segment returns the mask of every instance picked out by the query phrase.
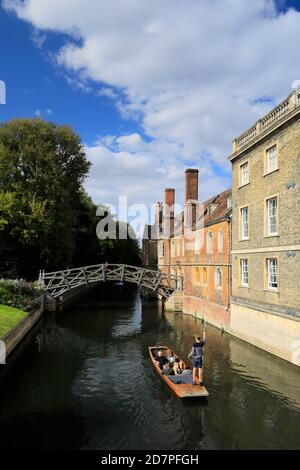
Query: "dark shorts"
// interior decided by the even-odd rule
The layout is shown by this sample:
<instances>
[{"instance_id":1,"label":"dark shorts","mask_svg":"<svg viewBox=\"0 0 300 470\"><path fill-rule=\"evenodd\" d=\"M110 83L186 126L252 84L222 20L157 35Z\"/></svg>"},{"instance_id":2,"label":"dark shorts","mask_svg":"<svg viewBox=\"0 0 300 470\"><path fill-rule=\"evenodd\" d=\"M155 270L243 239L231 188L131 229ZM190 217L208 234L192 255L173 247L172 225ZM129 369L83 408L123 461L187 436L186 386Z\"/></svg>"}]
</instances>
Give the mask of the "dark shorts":
<instances>
[{"instance_id":1,"label":"dark shorts","mask_svg":"<svg viewBox=\"0 0 300 470\"><path fill-rule=\"evenodd\" d=\"M193 362L193 367L196 368L202 368L203 363L202 358L201 356L201 358L197 358L195 359L194 357Z\"/></svg>"}]
</instances>

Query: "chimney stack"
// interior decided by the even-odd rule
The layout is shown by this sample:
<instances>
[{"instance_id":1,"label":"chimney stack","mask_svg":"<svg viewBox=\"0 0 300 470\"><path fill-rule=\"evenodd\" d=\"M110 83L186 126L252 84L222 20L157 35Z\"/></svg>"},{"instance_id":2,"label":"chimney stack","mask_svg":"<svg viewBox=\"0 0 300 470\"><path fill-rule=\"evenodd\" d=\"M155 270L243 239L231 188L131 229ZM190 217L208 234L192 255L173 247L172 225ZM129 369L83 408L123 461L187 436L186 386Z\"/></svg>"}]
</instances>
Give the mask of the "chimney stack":
<instances>
[{"instance_id":1,"label":"chimney stack","mask_svg":"<svg viewBox=\"0 0 300 470\"><path fill-rule=\"evenodd\" d=\"M174 215L175 193L175 189L171 188L167 188L166 190L165 188L165 206L164 227L164 234L165 238L170 238L171 234L172 236L174 232Z\"/></svg>"},{"instance_id":2,"label":"chimney stack","mask_svg":"<svg viewBox=\"0 0 300 470\"><path fill-rule=\"evenodd\" d=\"M189 200L198 201L198 175L199 171L196 169L187 169L185 172L185 200L186 204Z\"/></svg>"},{"instance_id":3,"label":"chimney stack","mask_svg":"<svg viewBox=\"0 0 300 470\"><path fill-rule=\"evenodd\" d=\"M198 205L198 175L199 171L196 169L187 169L185 172L185 207L184 216L185 222L184 224L186 229L192 229L196 222Z\"/></svg>"}]
</instances>

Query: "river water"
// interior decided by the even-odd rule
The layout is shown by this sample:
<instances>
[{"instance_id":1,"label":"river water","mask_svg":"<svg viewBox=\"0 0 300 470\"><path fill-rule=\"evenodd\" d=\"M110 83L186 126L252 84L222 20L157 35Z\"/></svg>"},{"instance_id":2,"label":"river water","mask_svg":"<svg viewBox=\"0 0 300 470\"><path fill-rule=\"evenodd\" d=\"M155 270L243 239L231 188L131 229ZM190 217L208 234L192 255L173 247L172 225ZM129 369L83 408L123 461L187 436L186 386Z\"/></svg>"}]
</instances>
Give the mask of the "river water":
<instances>
[{"instance_id":1,"label":"river water","mask_svg":"<svg viewBox=\"0 0 300 470\"><path fill-rule=\"evenodd\" d=\"M162 312L157 301L142 301L138 291L125 288L94 292L61 312L46 315L28 339L0 370L0 449L232 449L300 449L300 370L293 366L210 326L206 326L207 342L204 365L204 382L210 393L208 399L183 401L175 397L154 371L148 355L148 346L160 343L169 346L186 359L195 333L202 330L202 323L187 315Z\"/></svg>"}]
</instances>

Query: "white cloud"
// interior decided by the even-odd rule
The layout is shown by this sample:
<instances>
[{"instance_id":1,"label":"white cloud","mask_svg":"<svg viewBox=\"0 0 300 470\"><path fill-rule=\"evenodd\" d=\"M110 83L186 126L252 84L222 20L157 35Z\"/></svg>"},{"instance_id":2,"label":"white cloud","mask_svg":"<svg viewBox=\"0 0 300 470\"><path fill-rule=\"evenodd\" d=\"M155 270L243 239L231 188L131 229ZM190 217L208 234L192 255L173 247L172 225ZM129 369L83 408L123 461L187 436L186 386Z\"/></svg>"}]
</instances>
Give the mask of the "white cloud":
<instances>
[{"instance_id":1,"label":"white cloud","mask_svg":"<svg viewBox=\"0 0 300 470\"><path fill-rule=\"evenodd\" d=\"M177 185L182 193L184 168L192 163L200 168L200 186L205 197L228 186L230 167L226 159L231 149L231 140L290 92L292 82L300 78L300 65L297 46L300 27L300 14L291 9L284 13L277 11L273 0L188 0L151 0L109 1L89 0L88 5L82 0L30 0L24 2L5 0L3 5L15 11L20 18L31 22L34 28L44 34L49 30L67 33L70 37L56 54L57 62L73 77L78 76L77 88L90 92L89 79L99 83L97 94L111 99L125 118L132 117L138 121L147 139L136 133L126 136L101 136L95 145L88 147L88 153L94 164L88 186L96 200L106 202L115 201L117 192L127 192L132 199L158 200L165 186Z\"/></svg>"},{"instance_id":2,"label":"white cloud","mask_svg":"<svg viewBox=\"0 0 300 470\"><path fill-rule=\"evenodd\" d=\"M182 204L184 197L184 167L182 161L177 157L178 149L172 143L168 145L163 142L161 146L157 141L145 142L138 133L124 136L111 136L98 141L95 145L86 147L88 159L93 163L92 171L87 183L88 189L97 202L112 203L117 207L118 203L118 196L127 196L129 204L137 203L146 204L154 203L163 198L163 191L165 187L176 187L176 203ZM217 192L230 186L230 178L225 176L216 176L212 167L207 164L200 167L200 186L199 191L202 200Z\"/></svg>"},{"instance_id":3,"label":"white cloud","mask_svg":"<svg viewBox=\"0 0 300 470\"><path fill-rule=\"evenodd\" d=\"M49 109L43 110L45 111L37 109L35 112L35 114L36 116L41 118L45 113L46 115L51 116L52 114L52 109L48 108Z\"/></svg>"},{"instance_id":4,"label":"white cloud","mask_svg":"<svg viewBox=\"0 0 300 470\"><path fill-rule=\"evenodd\" d=\"M42 49L42 48L44 44L46 39L46 35L44 34L40 34L39 31L35 30L34 29L31 35L31 38L33 42L38 49Z\"/></svg>"}]
</instances>

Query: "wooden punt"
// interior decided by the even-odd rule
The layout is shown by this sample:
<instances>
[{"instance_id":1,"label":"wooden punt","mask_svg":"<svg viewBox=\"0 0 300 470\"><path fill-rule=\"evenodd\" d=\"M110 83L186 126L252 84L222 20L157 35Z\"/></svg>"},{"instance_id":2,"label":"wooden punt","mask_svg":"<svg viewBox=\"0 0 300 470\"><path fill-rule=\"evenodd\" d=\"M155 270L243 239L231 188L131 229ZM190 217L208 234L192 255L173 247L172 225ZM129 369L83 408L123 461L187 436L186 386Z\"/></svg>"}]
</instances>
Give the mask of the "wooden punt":
<instances>
[{"instance_id":1,"label":"wooden punt","mask_svg":"<svg viewBox=\"0 0 300 470\"><path fill-rule=\"evenodd\" d=\"M188 398L207 397L209 394L207 390L204 386L196 385L192 385L192 374L185 375L163 375L159 367L154 358L153 352L154 354L159 350L166 352L169 348L165 346L149 346L149 352L152 363L156 371L162 379L169 387L176 396L180 398ZM183 360L182 363L186 364Z\"/></svg>"}]
</instances>

